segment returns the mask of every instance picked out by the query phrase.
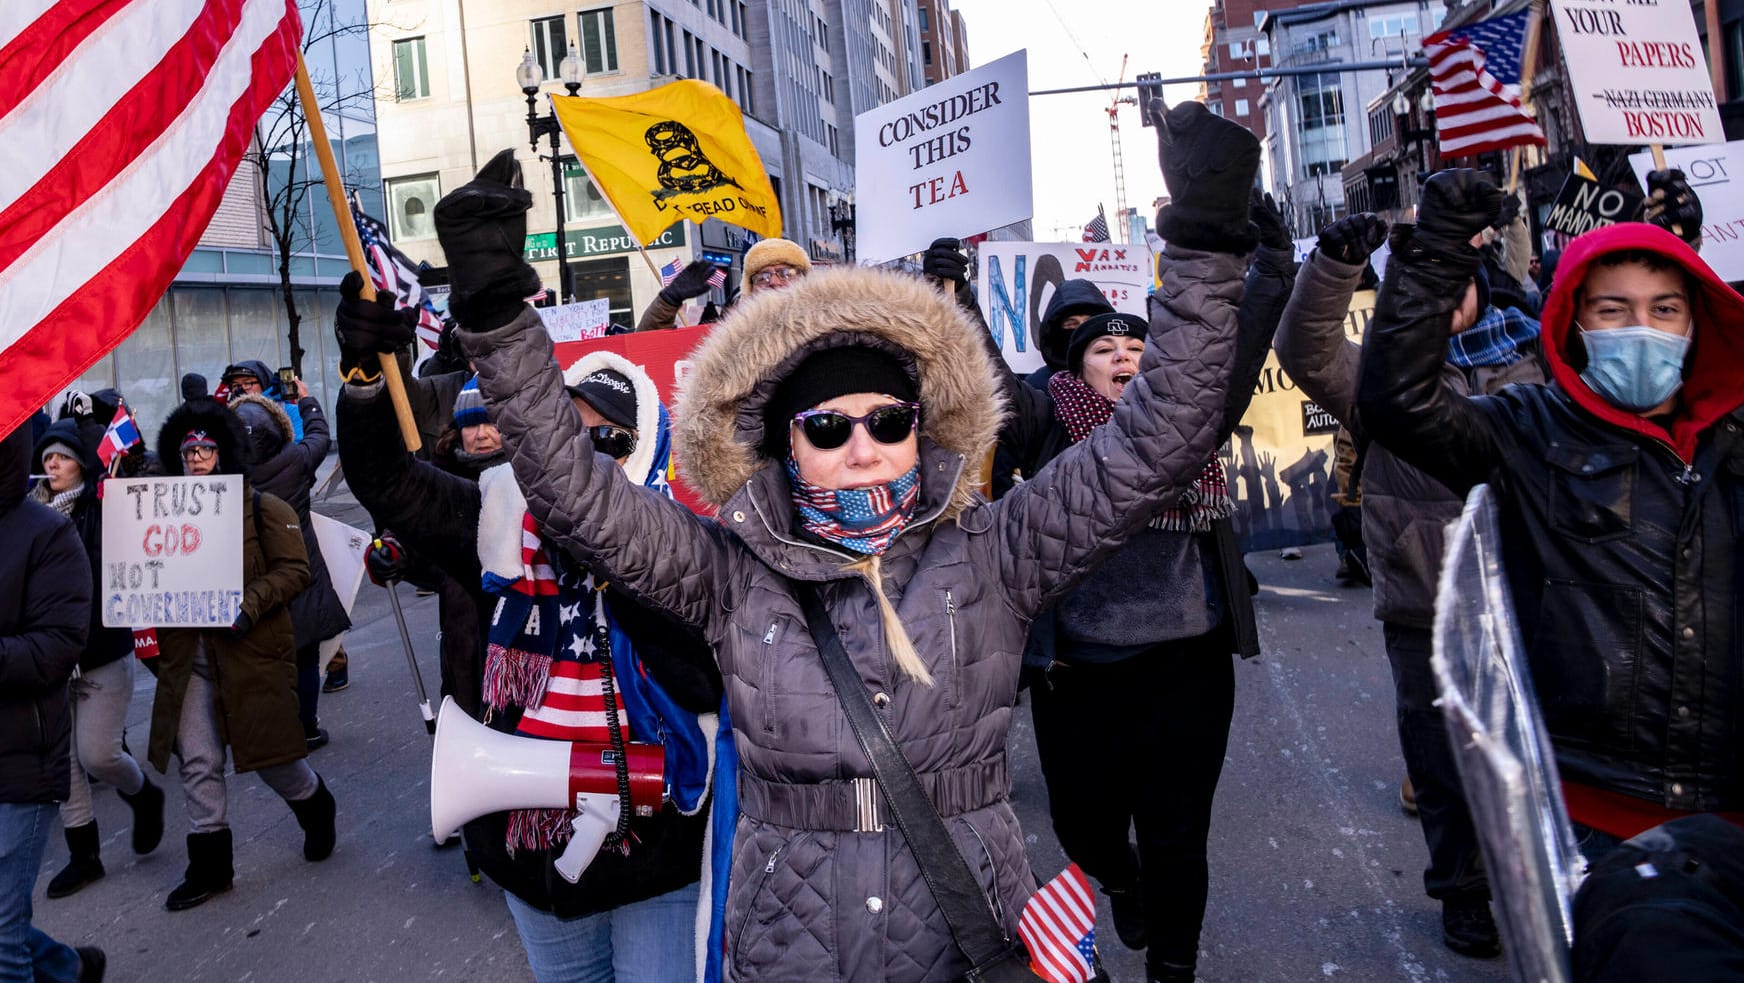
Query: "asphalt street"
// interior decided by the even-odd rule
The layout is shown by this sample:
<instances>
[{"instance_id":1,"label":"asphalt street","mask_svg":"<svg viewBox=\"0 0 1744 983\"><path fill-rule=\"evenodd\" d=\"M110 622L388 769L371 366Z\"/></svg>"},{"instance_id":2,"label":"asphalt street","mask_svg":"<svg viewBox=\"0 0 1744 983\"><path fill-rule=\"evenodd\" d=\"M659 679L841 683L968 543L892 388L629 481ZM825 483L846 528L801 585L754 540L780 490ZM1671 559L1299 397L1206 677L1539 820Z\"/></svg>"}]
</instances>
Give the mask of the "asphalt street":
<instances>
[{"instance_id":1,"label":"asphalt street","mask_svg":"<svg viewBox=\"0 0 1744 983\"><path fill-rule=\"evenodd\" d=\"M172 763L164 843L149 856L131 854L127 808L109 788L95 795L107 877L68 899L47 901L42 890L67 857L60 835L53 834L35 896L37 926L66 942L106 948L112 981L179 983L198 981L520 981L532 979L499 890L470 882L459 850L434 850L428 830L430 747L385 592L364 583L347 644L352 664L350 689L321 698L321 718L333 741L310 758L339 801L339 847L330 860L314 865L301 859L301 834L289 809L253 775L230 776L230 819L236 840L236 888L195 910L169 914L162 903L184 868L185 813ZM1391 682L1366 591L1336 585L1331 547L1315 547L1293 562L1269 553L1249 557L1263 588L1257 601L1264 655L1238 666L1235 718L1216 804L1210 858L1213 885L1202 941L1200 978L1207 981L1499 981L1507 978L1500 960L1474 961L1451 954L1440 943L1439 908L1421 893L1424 846L1416 823L1402 815L1395 796L1403 771L1394 730ZM1014 800L1038 877L1051 877L1066 864L1049 824L1027 708L1020 708L1011 741ZM436 689L435 601L400 588L426 685ZM1104 905L1100 948L1116 982L1143 981L1141 956L1121 948ZM142 671L128 718L129 745L144 754L153 681ZM368 524L355 505L320 509L353 524Z\"/></svg>"}]
</instances>

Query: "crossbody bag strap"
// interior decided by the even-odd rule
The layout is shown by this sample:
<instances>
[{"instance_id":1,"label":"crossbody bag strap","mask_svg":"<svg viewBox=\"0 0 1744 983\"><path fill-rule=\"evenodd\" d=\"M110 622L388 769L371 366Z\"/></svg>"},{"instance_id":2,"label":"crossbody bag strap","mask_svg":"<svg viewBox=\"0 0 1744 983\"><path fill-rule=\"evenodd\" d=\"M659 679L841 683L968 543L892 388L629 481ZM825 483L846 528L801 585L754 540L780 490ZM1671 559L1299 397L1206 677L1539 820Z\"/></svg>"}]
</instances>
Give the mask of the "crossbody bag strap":
<instances>
[{"instance_id":1,"label":"crossbody bag strap","mask_svg":"<svg viewBox=\"0 0 1744 983\"><path fill-rule=\"evenodd\" d=\"M919 779L867 695L863 683L826 612L815 585L793 581L812 636L841 707L870 764L896 825L904 835L921 873L958 946L973 965L978 966L1004 952L1010 945L979 883L921 785Z\"/></svg>"}]
</instances>

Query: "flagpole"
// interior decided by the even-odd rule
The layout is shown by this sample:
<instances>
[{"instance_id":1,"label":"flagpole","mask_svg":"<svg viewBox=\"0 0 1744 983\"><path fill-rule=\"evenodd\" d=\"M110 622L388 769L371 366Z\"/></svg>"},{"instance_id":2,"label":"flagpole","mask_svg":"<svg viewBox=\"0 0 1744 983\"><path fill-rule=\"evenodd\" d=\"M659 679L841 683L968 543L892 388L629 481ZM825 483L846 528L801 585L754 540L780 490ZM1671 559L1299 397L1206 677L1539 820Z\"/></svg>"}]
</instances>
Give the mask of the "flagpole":
<instances>
[{"instance_id":1,"label":"flagpole","mask_svg":"<svg viewBox=\"0 0 1744 983\"><path fill-rule=\"evenodd\" d=\"M318 159L326 189L351 267L363 278L361 298L369 302L375 300L375 290L343 187L343 182L326 133L324 123L300 48L297 52L296 88L308 125L308 133ZM421 448L421 440L408 400L397 357L389 352L379 359L382 376L388 390L405 447L411 453Z\"/></svg>"},{"instance_id":2,"label":"flagpole","mask_svg":"<svg viewBox=\"0 0 1744 983\"><path fill-rule=\"evenodd\" d=\"M1532 79L1535 71L1544 0L1532 0L1522 57L1520 78L1522 107L1528 106L1531 99ZM1507 193L1511 195L1517 191L1520 166L1525 147L1521 145L1512 148Z\"/></svg>"}]
</instances>

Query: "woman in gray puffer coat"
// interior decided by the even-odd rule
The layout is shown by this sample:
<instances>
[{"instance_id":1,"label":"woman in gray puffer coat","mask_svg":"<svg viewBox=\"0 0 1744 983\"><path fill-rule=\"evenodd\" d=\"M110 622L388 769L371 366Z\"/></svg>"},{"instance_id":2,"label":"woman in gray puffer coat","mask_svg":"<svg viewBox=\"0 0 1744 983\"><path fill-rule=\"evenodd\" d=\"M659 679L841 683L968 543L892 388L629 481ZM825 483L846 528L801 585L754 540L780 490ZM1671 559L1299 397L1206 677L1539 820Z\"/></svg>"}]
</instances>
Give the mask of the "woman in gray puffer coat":
<instances>
[{"instance_id":1,"label":"woman in gray puffer coat","mask_svg":"<svg viewBox=\"0 0 1744 983\"><path fill-rule=\"evenodd\" d=\"M725 915L725 977L740 980L953 980L968 969L901 834L883 815L868 763L839 706L802 613L796 581L814 586L870 696L932 798L1010 937L1035 886L1010 804L1006 748L1027 624L1160 510L1178 501L1212 453L1229 383L1244 260L1205 237L1204 252L1171 245L1152 344L1110 421L996 504L979 499L966 461L981 461L994 442L1002 410L993 369L972 324L949 299L920 279L868 268L826 271L739 304L692 356L674 427L676 455L684 479L718 510L718 521L700 518L628 481L613 461L592 452L536 312L522 304L527 269L509 249L522 242L526 192L482 176L437 205L437 227L451 266L462 347L474 362L532 512L556 542L628 593L705 632L722 674L740 757L740 806ZM1223 155L1200 139L1227 139L1223 121L1206 117L1181 128L1182 159ZM1229 166L1245 168L1239 201L1242 218L1258 148L1245 146ZM1176 202L1193 198L1192 177L1169 173Z\"/></svg>"}]
</instances>

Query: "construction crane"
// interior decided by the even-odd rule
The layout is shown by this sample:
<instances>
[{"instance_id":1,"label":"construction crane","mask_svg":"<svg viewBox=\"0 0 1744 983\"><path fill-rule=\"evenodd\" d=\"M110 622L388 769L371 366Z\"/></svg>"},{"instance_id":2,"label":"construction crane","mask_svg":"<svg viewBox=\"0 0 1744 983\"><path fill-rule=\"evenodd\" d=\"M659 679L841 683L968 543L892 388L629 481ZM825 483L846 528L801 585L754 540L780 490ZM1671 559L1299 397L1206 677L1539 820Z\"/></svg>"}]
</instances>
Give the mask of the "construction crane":
<instances>
[{"instance_id":1,"label":"construction crane","mask_svg":"<svg viewBox=\"0 0 1744 983\"><path fill-rule=\"evenodd\" d=\"M1119 227L1118 233L1111 236L1121 242L1127 242L1129 233L1127 218L1126 187L1124 172L1124 159L1122 147L1118 112L1121 105L1137 105L1136 97L1119 95L1121 89L1117 87L1107 112L1109 120L1116 209L1116 223ZM1118 82L1123 83L1128 57L1124 53Z\"/></svg>"}]
</instances>

